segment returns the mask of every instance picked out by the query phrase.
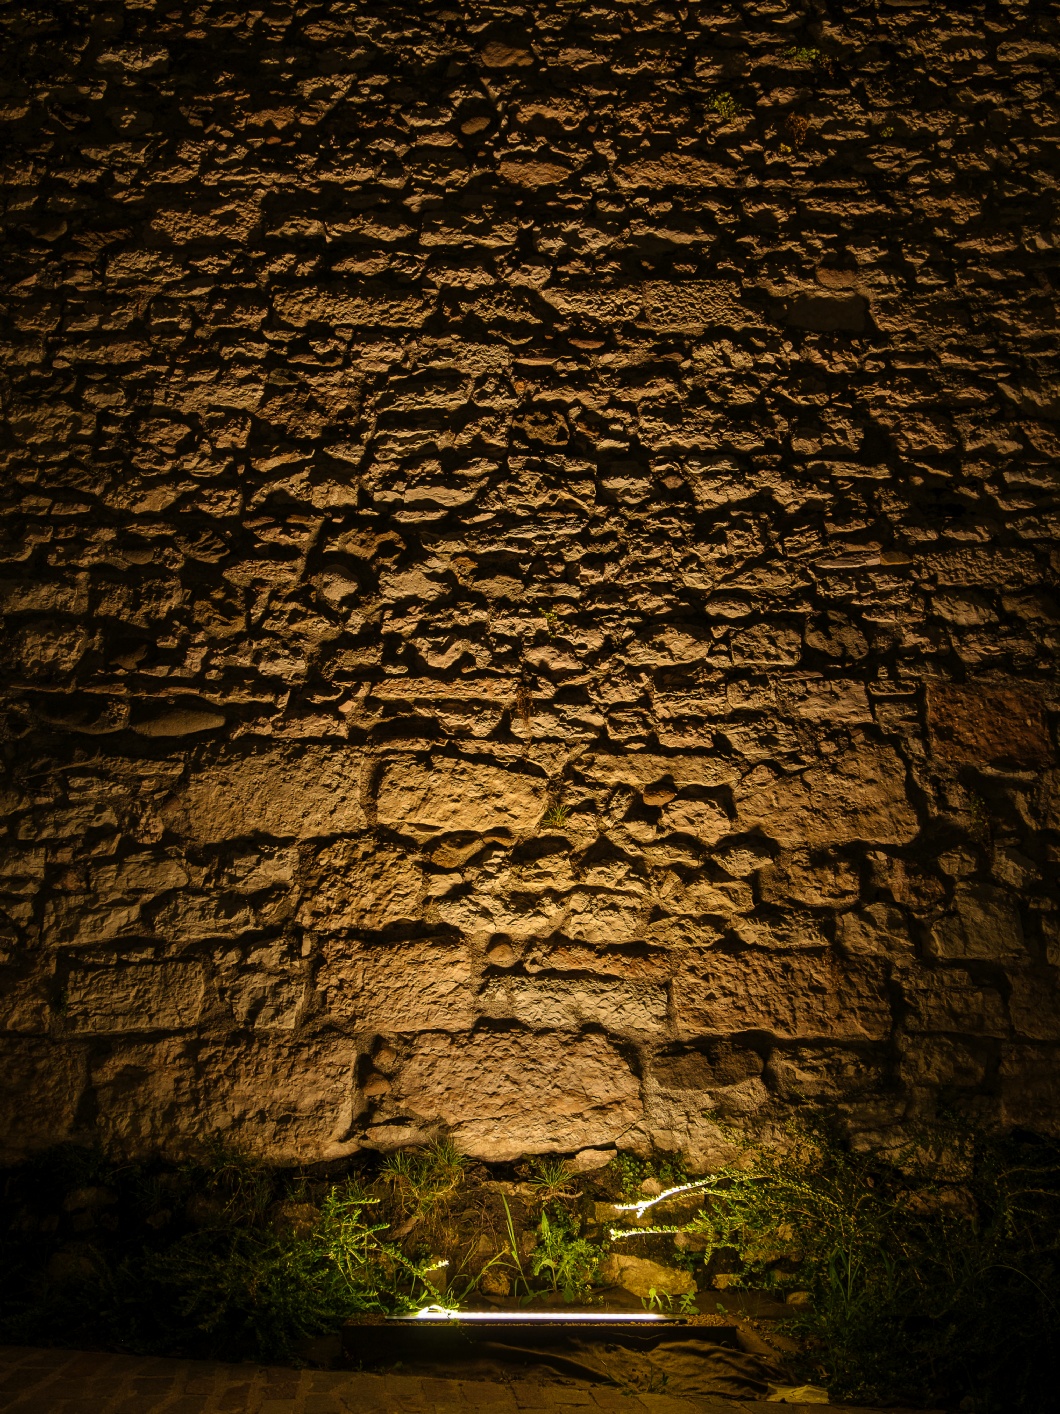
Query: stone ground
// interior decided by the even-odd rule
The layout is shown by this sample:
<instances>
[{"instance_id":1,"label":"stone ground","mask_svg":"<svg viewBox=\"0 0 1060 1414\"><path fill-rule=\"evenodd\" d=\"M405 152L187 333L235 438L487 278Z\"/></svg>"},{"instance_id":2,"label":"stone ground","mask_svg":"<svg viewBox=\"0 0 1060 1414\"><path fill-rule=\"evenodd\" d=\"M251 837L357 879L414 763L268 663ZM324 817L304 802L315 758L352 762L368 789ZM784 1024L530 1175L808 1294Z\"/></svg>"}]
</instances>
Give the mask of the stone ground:
<instances>
[{"instance_id":1,"label":"stone ground","mask_svg":"<svg viewBox=\"0 0 1060 1414\"><path fill-rule=\"evenodd\" d=\"M632 1393L582 1384L497 1383L311 1370L136 1357L104 1353L6 1347L0 1350L0 1409L26 1414L147 1414L150 1410L173 1414L210 1414L233 1411L255 1414L466 1414L474 1410L513 1414L517 1411L601 1410L624 1414L758 1414L778 1407L761 1401L732 1401L713 1397L694 1401L649 1393ZM788 1410L810 1409L819 1414L841 1406L787 1405Z\"/></svg>"}]
</instances>

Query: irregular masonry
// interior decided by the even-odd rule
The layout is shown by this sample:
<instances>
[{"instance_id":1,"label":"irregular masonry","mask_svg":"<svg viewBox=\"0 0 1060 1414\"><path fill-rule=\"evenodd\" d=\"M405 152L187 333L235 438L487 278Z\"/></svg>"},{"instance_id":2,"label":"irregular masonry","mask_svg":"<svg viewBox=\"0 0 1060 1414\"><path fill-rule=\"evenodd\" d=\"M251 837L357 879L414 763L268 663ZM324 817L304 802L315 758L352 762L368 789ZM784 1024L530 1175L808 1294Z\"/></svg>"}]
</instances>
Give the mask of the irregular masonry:
<instances>
[{"instance_id":1,"label":"irregular masonry","mask_svg":"<svg viewBox=\"0 0 1060 1414\"><path fill-rule=\"evenodd\" d=\"M214 1134L276 1159L332 1156L449 1133L476 1156L657 1144L705 1165L722 1150L714 1119L768 1128L798 1109L834 1106L858 1144L887 1143L945 1107L979 1123L1060 1130L1057 694L1056 66L1058 5L946 6L915 0L849 7L710 3L326 4L179 7L129 0L57 11L23 2L5 10L6 349L4 930L0 1016L7 1158L62 1139L180 1151Z\"/></svg>"}]
</instances>

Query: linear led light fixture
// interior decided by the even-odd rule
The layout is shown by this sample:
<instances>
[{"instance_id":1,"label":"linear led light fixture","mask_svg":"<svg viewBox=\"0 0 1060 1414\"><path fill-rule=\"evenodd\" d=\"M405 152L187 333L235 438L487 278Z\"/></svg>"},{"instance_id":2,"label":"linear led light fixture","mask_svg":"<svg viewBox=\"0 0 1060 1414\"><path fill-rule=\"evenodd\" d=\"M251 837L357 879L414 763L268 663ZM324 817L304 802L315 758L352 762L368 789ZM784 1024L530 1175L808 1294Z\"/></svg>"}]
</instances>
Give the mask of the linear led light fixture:
<instances>
[{"instance_id":1,"label":"linear led light fixture","mask_svg":"<svg viewBox=\"0 0 1060 1414\"><path fill-rule=\"evenodd\" d=\"M649 1312L617 1312L595 1313L589 1312L463 1311L432 1305L415 1312L393 1318L402 1321L461 1321L502 1324L542 1322L561 1323L586 1322L595 1324L603 1322L640 1323L667 1321L668 1317L659 1313Z\"/></svg>"}]
</instances>

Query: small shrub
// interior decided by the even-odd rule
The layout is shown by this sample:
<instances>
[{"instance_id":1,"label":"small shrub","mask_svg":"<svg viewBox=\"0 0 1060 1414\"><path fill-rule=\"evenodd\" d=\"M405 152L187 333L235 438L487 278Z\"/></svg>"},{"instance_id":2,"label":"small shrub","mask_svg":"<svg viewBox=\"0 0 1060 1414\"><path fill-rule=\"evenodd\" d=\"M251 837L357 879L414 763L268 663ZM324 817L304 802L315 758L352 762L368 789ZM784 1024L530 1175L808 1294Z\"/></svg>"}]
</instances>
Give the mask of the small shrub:
<instances>
[{"instance_id":1,"label":"small shrub","mask_svg":"<svg viewBox=\"0 0 1060 1414\"><path fill-rule=\"evenodd\" d=\"M828 1385L834 1400L923 1405L969 1398L978 1414L1039 1414L1060 1380L1060 1149L1051 1144L987 1141L958 1131L933 1136L882 1163L851 1155L819 1133L795 1134L787 1153L745 1153L743 1162L696 1182L705 1200L697 1215L678 1229L705 1240L704 1261L720 1255L731 1273L729 1285L810 1292L813 1304L792 1319L791 1330L802 1338L801 1376ZM939 1178L938 1153L964 1147L961 1182Z\"/></svg>"},{"instance_id":2,"label":"small shrub","mask_svg":"<svg viewBox=\"0 0 1060 1414\"><path fill-rule=\"evenodd\" d=\"M535 1189L538 1202L545 1204L559 1200L571 1200L577 1196L571 1185L571 1176L562 1160L535 1159L530 1161L529 1167L530 1173L529 1182Z\"/></svg>"},{"instance_id":3,"label":"small shrub","mask_svg":"<svg viewBox=\"0 0 1060 1414\"><path fill-rule=\"evenodd\" d=\"M721 91L707 100L706 106L708 110L715 113L724 119L731 120L739 116L743 111L742 107L733 95L727 91Z\"/></svg>"},{"instance_id":4,"label":"small shrub","mask_svg":"<svg viewBox=\"0 0 1060 1414\"><path fill-rule=\"evenodd\" d=\"M534 1276L546 1275L553 1291L561 1292L567 1302L587 1298L603 1254L601 1248L579 1236L580 1226L578 1219L560 1207L554 1207L550 1216L547 1210L542 1213L538 1228L538 1243L530 1257L531 1270Z\"/></svg>"},{"instance_id":5,"label":"small shrub","mask_svg":"<svg viewBox=\"0 0 1060 1414\"><path fill-rule=\"evenodd\" d=\"M782 57L790 62L806 65L817 65L822 63L822 52L818 47L791 46L782 52Z\"/></svg>"},{"instance_id":6,"label":"small shrub","mask_svg":"<svg viewBox=\"0 0 1060 1414\"><path fill-rule=\"evenodd\" d=\"M432 1215L452 1198L463 1180L468 1162L448 1140L434 1143L421 1150L401 1151L389 1157L382 1166L381 1177L394 1189L399 1208L406 1217L418 1220Z\"/></svg>"},{"instance_id":7,"label":"small shrub","mask_svg":"<svg viewBox=\"0 0 1060 1414\"><path fill-rule=\"evenodd\" d=\"M567 824L570 814L569 808L561 804L554 804L547 809L542 819L542 823L545 827L554 828L563 828Z\"/></svg>"}]
</instances>

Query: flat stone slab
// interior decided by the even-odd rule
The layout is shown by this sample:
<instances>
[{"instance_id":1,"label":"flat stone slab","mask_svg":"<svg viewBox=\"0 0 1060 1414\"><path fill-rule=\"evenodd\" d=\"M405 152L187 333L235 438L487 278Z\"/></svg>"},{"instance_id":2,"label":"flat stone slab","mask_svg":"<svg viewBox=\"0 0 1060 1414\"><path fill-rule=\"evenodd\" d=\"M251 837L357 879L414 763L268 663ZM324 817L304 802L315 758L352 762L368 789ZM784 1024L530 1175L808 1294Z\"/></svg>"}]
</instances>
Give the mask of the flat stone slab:
<instances>
[{"instance_id":1,"label":"flat stone slab","mask_svg":"<svg viewBox=\"0 0 1060 1414\"><path fill-rule=\"evenodd\" d=\"M615 1414L770 1414L781 1409L808 1414L836 1414L852 1406L726 1400L713 1397L691 1400L572 1382L542 1384L517 1381L507 1383L283 1368L251 1364L230 1364L54 1349L0 1347L0 1411L16 1414L192 1414L473 1414L528 1414L532 1411L611 1411ZM910 1414L893 1408L886 1414ZM860 1414L883 1414L863 1409Z\"/></svg>"}]
</instances>

